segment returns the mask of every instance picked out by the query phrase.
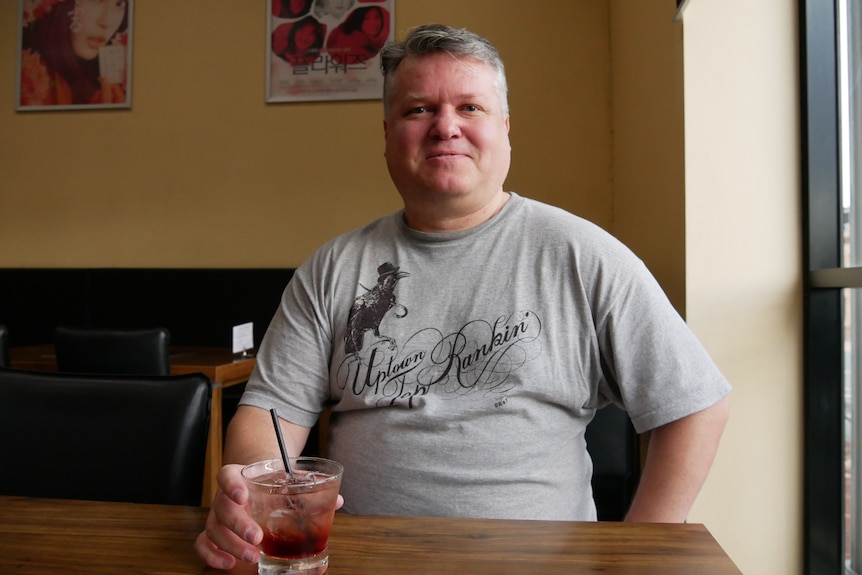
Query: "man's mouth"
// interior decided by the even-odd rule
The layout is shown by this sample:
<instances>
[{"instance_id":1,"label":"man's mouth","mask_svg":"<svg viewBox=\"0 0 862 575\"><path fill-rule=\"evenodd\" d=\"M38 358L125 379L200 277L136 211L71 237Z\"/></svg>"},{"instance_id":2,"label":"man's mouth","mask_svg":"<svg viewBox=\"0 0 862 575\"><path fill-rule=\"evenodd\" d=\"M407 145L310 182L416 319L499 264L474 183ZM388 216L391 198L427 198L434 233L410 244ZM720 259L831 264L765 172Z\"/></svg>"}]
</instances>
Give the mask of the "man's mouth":
<instances>
[{"instance_id":1,"label":"man's mouth","mask_svg":"<svg viewBox=\"0 0 862 575\"><path fill-rule=\"evenodd\" d=\"M465 156L465 154L454 152L438 152L429 154L428 159L444 158L449 157L458 157Z\"/></svg>"}]
</instances>

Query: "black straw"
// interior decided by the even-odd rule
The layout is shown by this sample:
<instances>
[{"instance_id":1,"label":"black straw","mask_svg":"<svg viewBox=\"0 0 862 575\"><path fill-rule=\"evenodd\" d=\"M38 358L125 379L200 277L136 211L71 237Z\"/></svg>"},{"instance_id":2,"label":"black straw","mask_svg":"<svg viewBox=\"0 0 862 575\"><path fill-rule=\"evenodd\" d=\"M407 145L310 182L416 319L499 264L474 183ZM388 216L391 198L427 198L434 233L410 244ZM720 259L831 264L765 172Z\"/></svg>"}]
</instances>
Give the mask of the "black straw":
<instances>
[{"instance_id":1,"label":"black straw","mask_svg":"<svg viewBox=\"0 0 862 575\"><path fill-rule=\"evenodd\" d=\"M275 430L279 448L286 472L287 472L291 479L295 479L289 463L289 459L281 431L278 416L275 408L271 408L270 412Z\"/></svg>"}]
</instances>

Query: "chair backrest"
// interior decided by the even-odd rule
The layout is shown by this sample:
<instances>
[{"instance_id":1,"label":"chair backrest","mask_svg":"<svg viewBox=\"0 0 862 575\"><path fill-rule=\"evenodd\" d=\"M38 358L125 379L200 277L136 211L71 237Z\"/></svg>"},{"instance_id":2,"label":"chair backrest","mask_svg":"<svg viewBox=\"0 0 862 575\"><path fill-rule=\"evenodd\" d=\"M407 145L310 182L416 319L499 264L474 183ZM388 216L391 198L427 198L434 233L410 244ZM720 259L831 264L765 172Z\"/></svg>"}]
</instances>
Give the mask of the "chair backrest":
<instances>
[{"instance_id":1,"label":"chair backrest","mask_svg":"<svg viewBox=\"0 0 862 575\"><path fill-rule=\"evenodd\" d=\"M0 494L7 495L147 503L201 505L212 387L210 380L201 373L173 376L124 376L73 374L16 370L0 367L0 462Z\"/></svg>"},{"instance_id":2,"label":"chair backrest","mask_svg":"<svg viewBox=\"0 0 862 575\"><path fill-rule=\"evenodd\" d=\"M628 415L621 409L611 403L597 411L594 418L586 428L585 436L587 447L593 462L592 488L599 521L618 521L624 518L636 490L640 476L640 442Z\"/></svg>"},{"instance_id":3,"label":"chair backrest","mask_svg":"<svg viewBox=\"0 0 862 575\"><path fill-rule=\"evenodd\" d=\"M10 367L9 346L9 341L8 328L4 325L0 325L0 367Z\"/></svg>"},{"instance_id":4,"label":"chair backrest","mask_svg":"<svg viewBox=\"0 0 862 575\"><path fill-rule=\"evenodd\" d=\"M139 329L120 329L86 328L61 326L55 329L55 345L58 370L63 372L141 375L170 375L169 349L170 335L166 328Z\"/></svg>"}]
</instances>

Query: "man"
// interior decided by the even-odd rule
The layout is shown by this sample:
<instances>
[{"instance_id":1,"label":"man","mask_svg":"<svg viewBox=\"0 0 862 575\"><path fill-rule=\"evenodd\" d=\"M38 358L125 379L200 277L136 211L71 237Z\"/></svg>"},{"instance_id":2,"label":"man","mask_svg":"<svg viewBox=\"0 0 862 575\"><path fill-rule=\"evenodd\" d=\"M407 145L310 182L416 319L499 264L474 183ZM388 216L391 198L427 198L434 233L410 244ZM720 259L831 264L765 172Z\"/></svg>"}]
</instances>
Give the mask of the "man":
<instances>
[{"instance_id":1,"label":"man","mask_svg":"<svg viewBox=\"0 0 862 575\"><path fill-rule=\"evenodd\" d=\"M496 50L486 40L466 31L433 24L413 30L403 44L390 44L383 49L385 155L390 175L404 202L404 209L328 242L295 272L260 349L257 367L230 427L225 458L236 465L277 456L278 452L267 408L277 407L289 453L299 454L322 408L332 409L330 457L344 464L343 511L355 513L581 520L596 519L590 486L591 468L583 431L597 409L611 401L624 405L639 432L651 431L648 454L628 521L683 522L710 468L727 416L729 386L640 261L609 234L576 216L501 189L510 165L509 126L505 72ZM213 567L230 568L238 558L254 562L261 534L244 507L247 496L235 465L226 465L219 475L220 490L195 549Z\"/></svg>"}]
</instances>

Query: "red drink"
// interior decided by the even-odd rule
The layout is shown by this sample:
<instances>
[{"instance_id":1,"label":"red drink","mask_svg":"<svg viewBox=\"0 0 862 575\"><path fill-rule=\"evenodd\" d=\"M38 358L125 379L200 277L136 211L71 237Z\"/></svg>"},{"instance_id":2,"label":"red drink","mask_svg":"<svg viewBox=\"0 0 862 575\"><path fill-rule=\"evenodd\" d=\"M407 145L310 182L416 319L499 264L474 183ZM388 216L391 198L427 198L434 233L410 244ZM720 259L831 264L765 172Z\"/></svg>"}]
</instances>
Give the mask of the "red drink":
<instances>
[{"instance_id":1,"label":"red drink","mask_svg":"<svg viewBox=\"0 0 862 575\"><path fill-rule=\"evenodd\" d=\"M293 558L308 556L319 553L327 547L329 530L324 533L299 533L295 532L283 533L273 533L265 530L261 546L263 552L267 555L276 557Z\"/></svg>"},{"instance_id":2,"label":"red drink","mask_svg":"<svg viewBox=\"0 0 862 575\"><path fill-rule=\"evenodd\" d=\"M259 573L304 573L308 575L316 575L324 572L328 564L328 538L331 530L343 467L334 462L317 458L299 458L291 461L294 478L288 477L278 459L250 465L243 469L243 476L249 489L249 512L265 532L260 545L261 554L259 565Z\"/></svg>"}]
</instances>

